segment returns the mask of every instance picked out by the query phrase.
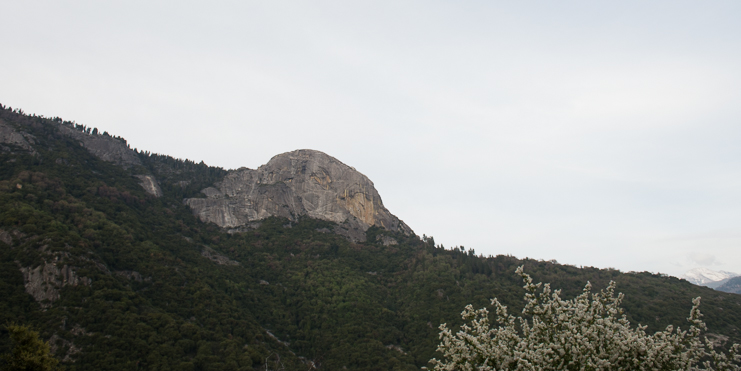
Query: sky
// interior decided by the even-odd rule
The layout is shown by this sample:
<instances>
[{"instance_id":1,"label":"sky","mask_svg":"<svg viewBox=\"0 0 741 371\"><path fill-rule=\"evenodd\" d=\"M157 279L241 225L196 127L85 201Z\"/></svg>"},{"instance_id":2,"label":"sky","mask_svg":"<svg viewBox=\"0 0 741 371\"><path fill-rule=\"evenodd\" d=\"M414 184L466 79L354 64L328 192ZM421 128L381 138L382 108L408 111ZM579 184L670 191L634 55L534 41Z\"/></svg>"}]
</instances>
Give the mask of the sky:
<instances>
[{"instance_id":1,"label":"sky","mask_svg":"<svg viewBox=\"0 0 741 371\"><path fill-rule=\"evenodd\" d=\"M50 118L56 116L126 138L132 147L227 168L257 168L278 154L302 148L320 150L359 170L373 181L386 207L420 235L425 234L446 247L461 246L484 255L507 254L574 265L678 275L697 267L741 273L741 104L741 1L539 1L226 1L1 1L0 103Z\"/></svg>"}]
</instances>

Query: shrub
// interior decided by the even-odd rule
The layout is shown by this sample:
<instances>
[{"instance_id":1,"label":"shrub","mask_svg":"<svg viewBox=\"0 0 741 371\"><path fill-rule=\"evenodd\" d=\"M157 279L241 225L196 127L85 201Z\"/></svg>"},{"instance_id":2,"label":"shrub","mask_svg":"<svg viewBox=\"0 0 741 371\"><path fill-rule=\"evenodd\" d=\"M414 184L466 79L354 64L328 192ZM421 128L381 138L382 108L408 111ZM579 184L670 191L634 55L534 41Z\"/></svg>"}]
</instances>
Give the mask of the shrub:
<instances>
[{"instance_id":1,"label":"shrub","mask_svg":"<svg viewBox=\"0 0 741 371\"><path fill-rule=\"evenodd\" d=\"M51 356L49 344L40 339L38 333L25 326L13 324L9 324L5 326L9 332L14 345L11 352L1 357L7 362L3 370L13 371L18 370L30 370L47 371L55 370L58 363L56 359Z\"/></svg>"},{"instance_id":2,"label":"shrub","mask_svg":"<svg viewBox=\"0 0 741 371\"><path fill-rule=\"evenodd\" d=\"M706 328L699 310L700 298L695 298L688 320L691 326L685 332L670 325L664 330L651 335L646 334L644 326L631 327L620 306L623 297L621 293L615 296L615 282L611 281L607 288L597 293L591 293L591 286L588 282L581 294L572 300L561 299L559 290L552 291L549 284L533 284L532 278L520 266L516 271L524 280L526 306L521 317L515 317L495 298L490 301L496 311L497 327L491 327L489 320L489 311L485 308L475 310L469 304L462 313L462 318L467 321L455 335L444 323L440 327L440 343L437 350L443 354L443 360L431 359L434 370L740 370L741 357L738 353L741 347L735 343L727 354L714 350L712 342L705 338L701 340L701 334ZM537 292L542 286L542 293Z\"/></svg>"}]
</instances>

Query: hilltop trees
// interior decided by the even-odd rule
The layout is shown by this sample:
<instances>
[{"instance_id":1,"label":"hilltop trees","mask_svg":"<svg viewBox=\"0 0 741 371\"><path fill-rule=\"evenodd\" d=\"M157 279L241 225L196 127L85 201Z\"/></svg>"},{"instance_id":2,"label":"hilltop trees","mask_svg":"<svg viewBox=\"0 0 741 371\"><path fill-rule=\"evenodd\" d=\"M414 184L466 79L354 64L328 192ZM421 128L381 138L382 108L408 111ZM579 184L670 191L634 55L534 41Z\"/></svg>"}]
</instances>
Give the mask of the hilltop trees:
<instances>
[{"instance_id":1,"label":"hilltop trees","mask_svg":"<svg viewBox=\"0 0 741 371\"><path fill-rule=\"evenodd\" d=\"M524 280L526 306L523 310L523 317L515 317L507 313L507 308L495 298L490 301L496 310L496 320L500 326L492 329L489 322L489 311L485 308L475 310L468 304L461 317L468 322L454 335L445 323L441 325L439 351L443 353L444 360L430 360L435 370L681 370L699 369L712 370L740 370L741 355L737 354L741 347L738 343L732 346L728 355L715 351L712 342L707 339L701 339L700 334L706 327L699 310L700 298L694 299L689 318L690 328L684 331L671 325L653 335L646 335L645 326L631 327L620 307L623 295L615 296L615 283L611 282L605 290L592 294L589 282L580 295L570 301L561 299L559 290L552 291L549 284L534 284L521 265L516 271ZM542 294L536 292L542 286Z\"/></svg>"}]
</instances>

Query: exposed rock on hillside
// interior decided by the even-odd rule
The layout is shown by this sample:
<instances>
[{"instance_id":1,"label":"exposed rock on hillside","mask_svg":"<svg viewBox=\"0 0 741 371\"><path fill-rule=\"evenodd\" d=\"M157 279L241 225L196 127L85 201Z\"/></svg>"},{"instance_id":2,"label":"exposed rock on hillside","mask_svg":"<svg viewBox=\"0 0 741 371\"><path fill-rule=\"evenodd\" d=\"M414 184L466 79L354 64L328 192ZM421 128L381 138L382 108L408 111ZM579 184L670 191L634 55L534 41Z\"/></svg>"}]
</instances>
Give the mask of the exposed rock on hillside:
<instances>
[{"instance_id":1,"label":"exposed rock on hillside","mask_svg":"<svg viewBox=\"0 0 741 371\"><path fill-rule=\"evenodd\" d=\"M89 286L92 281L88 278L78 276L71 267L64 265L60 267L55 263L48 262L35 268L29 267L21 267L21 271L23 275L26 292L31 295L44 307L48 307L51 303L60 298L59 288L69 285L76 286L81 284Z\"/></svg>"},{"instance_id":2,"label":"exposed rock on hillside","mask_svg":"<svg viewBox=\"0 0 741 371\"><path fill-rule=\"evenodd\" d=\"M140 184L144 189L147 193L155 197L161 197L163 194L161 189L157 181L154 176L150 175L136 175L137 178L140 179Z\"/></svg>"},{"instance_id":3,"label":"exposed rock on hillside","mask_svg":"<svg viewBox=\"0 0 741 371\"><path fill-rule=\"evenodd\" d=\"M15 128L4 121L0 118L0 144L7 144L22 148L22 149L33 153L37 153L32 146L34 142L33 136L25 132L16 130ZM9 148L2 146L3 150L9 150Z\"/></svg>"},{"instance_id":4,"label":"exposed rock on hillside","mask_svg":"<svg viewBox=\"0 0 741 371\"><path fill-rule=\"evenodd\" d=\"M90 133L64 124L59 124L58 129L61 133L76 140L93 155L105 161L114 163L125 168L142 165L141 161L135 152L129 146L123 138L113 137L107 134ZM23 131L18 130L4 121L0 119L0 145L9 144L35 154L34 144L36 144L33 136ZM158 183L153 175L136 175L140 180L140 184L148 194L158 197L162 197L162 192ZM60 164L66 163L65 159L58 158L55 163Z\"/></svg>"},{"instance_id":5,"label":"exposed rock on hillside","mask_svg":"<svg viewBox=\"0 0 741 371\"><path fill-rule=\"evenodd\" d=\"M59 125L60 132L77 140L91 153L97 157L105 161L112 162L125 168L137 165L141 165L141 162L134 151L128 146L124 140L111 137L107 135L89 134L64 125Z\"/></svg>"},{"instance_id":6,"label":"exposed rock on hillside","mask_svg":"<svg viewBox=\"0 0 741 371\"><path fill-rule=\"evenodd\" d=\"M387 210L373 184L366 176L336 159L321 152L312 150L298 150L275 156L266 164L255 170L244 168L230 171L223 181L203 190L207 198L191 198L184 201L202 221L214 223L225 228L233 228L243 226L253 221L273 216L285 217L291 220L304 216L335 222L341 226L335 232L348 236L351 240L360 241L365 240L365 231L373 225L393 231L400 231L406 234L412 233L410 228Z\"/></svg>"}]
</instances>

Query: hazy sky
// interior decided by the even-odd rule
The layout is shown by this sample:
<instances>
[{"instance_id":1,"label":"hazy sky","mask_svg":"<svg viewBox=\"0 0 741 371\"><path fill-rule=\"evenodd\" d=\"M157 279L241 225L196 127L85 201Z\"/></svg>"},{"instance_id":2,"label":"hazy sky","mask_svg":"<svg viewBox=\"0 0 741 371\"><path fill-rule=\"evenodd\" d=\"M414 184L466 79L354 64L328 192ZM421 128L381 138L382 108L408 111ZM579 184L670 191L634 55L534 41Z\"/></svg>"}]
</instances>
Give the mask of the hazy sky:
<instances>
[{"instance_id":1,"label":"hazy sky","mask_svg":"<svg viewBox=\"0 0 741 371\"><path fill-rule=\"evenodd\" d=\"M741 272L741 1L538 1L368 1L252 2L128 1L1 1L0 103L49 117L57 116L125 137L133 147L228 168L256 168L277 154L301 148L320 149L372 178L387 208L420 234L431 235L446 247L461 245L487 255L508 254L578 265L678 274L695 267Z\"/></svg>"}]
</instances>

